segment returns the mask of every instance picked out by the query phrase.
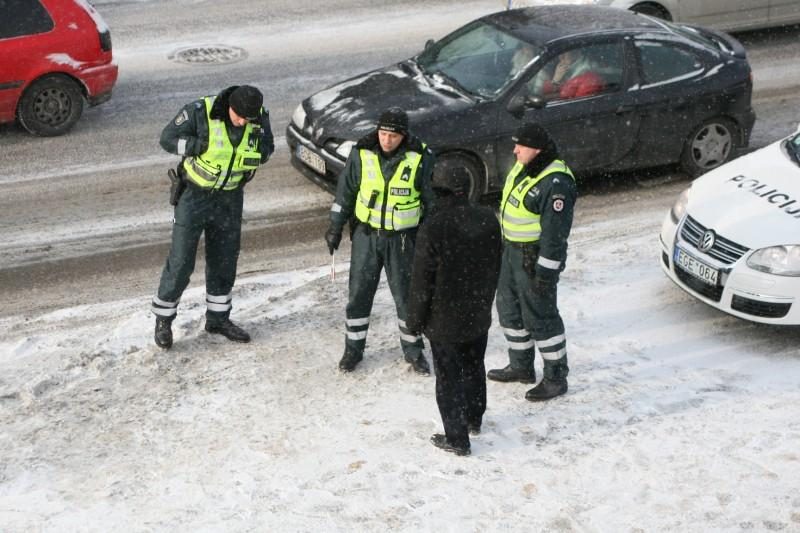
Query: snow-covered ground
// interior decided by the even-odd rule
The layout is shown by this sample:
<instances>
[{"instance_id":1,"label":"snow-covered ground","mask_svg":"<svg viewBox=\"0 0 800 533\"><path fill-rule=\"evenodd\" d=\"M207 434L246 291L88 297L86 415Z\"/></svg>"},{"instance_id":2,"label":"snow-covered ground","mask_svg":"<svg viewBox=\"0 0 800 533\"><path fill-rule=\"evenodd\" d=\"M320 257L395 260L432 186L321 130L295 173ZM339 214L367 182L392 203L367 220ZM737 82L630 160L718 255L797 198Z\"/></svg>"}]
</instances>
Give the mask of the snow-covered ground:
<instances>
[{"instance_id":1,"label":"snow-covered ground","mask_svg":"<svg viewBox=\"0 0 800 533\"><path fill-rule=\"evenodd\" d=\"M800 419L800 355L798 330L757 326L720 314L685 295L659 272L657 234L663 209L656 205L607 220L580 217L573 234L569 264L561 284L561 301L569 338L570 390L566 396L538 405L523 400L526 385L489 383L483 434L472 439L473 456L460 458L435 449L427 439L441 428L434 397L434 380L411 373L399 350L391 298L384 282L378 292L365 360L352 375L341 375L335 368L342 351L347 262L341 261L333 283L321 251L319 268L240 278L235 289L234 317L254 334L251 345L233 344L203 332L203 290L195 287L186 293L175 325L176 345L169 353L154 348L147 293L100 305L64 309L41 316L2 319L0 349L0 528L3 532L68 531L800 531ZM495 322L487 351L487 368L505 364L505 342Z\"/></svg>"}]
</instances>

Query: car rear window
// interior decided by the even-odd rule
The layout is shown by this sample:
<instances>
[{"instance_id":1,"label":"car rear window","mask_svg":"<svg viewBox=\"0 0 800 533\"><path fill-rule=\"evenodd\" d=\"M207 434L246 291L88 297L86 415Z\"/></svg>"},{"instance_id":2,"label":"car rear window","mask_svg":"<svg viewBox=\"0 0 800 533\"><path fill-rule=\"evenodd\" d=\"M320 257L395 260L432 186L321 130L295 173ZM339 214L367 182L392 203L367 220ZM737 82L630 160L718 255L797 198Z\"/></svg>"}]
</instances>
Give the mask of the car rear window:
<instances>
[{"instance_id":1,"label":"car rear window","mask_svg":"<svg viewBox=\"0 0 800 533\"><path fill-rule=\"evenodd\" d=\"M0 0L0 39L17 37L47 32L53 29L54 23L47 11L38 0Z\"/></svg>"}]
</instances>

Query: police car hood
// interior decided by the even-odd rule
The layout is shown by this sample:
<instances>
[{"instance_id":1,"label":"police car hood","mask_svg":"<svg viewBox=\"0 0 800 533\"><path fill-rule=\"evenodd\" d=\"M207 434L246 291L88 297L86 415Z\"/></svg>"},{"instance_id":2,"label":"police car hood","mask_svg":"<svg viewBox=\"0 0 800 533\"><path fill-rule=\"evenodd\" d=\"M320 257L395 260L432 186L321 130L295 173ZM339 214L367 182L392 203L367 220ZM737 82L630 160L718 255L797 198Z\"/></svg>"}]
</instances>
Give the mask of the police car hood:
<instances>
[{"instance_id":1,"label":"police car hood","mask_svg":"<svg viewBox=\"0 0 800 533\"><path fill-rule=\"evenodd\" d=\"M752 249L775 245L800 244L800 168L783 149L782 140L713 170L693 182L687 206L687 213L704 226L715 231L719 235Z\"/></svg>"},{"instance_id":2,"label":"police car hood","mask_svg":"<svg viewBox=\"0 0 800 533\"><path fill-rule=\"evenodd\" d=\"M304 106L313 131L314 143L323 144L328 139L355 140L374 129L381 112L390 107L399 107L408 113L411 131L421 136L426 133L427 125L435 115L440 118L443 111L452 110L457 111L474 105L474 100L456 88L422 73L413 61L409 60L360 75L332 86L308 98Z\"/></svg>"}]
</instances>

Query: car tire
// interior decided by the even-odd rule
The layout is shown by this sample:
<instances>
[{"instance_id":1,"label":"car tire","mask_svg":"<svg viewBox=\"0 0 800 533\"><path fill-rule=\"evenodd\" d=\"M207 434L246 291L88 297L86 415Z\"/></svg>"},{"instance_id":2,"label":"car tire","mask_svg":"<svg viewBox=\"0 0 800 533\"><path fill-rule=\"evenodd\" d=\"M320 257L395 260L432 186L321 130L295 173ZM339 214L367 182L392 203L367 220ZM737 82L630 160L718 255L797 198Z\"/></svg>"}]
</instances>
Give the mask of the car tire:
<instances>
[{"instance_id":1,"label":"car tire","mask_svg":"<svg viewBox=\"0 0 800 533\"><path fill-rule=\"evenodd\" d=\"M18 118L21 125L32 134L40 136L55 136L63 134L70 130L81 116L84 104L84 99L79 85L73 80L64 76L48 76L39 79L32 83L25 91L18 105Z\"/></svg>"},{"instance_id":2,"label":"car tire","mask_svg":"<svg viewBox=\"0 0 800 533\"><path fill-rule=\"evenodd\" d=\"M686 141L681 158L681 166L688 173L690 177L694 178L729 161L735 153L738 146L739 133L737 128L731 120L720 117L706 121L694 129Z\"/></svg>"},{"instance_id":3,"label":"car tire","mask_svg":"<svg viewBox=\"0 0 800 533\"><path fill-rule=\"evenodd\" d=\"M470 177L470 188L468 197L471 203L478 203L485 191L485 173L479 163L472 157L466 154L454 153L437 155L436 167L441 171L451 168L455 168L462 167L467 171Z\"/></svg>"},{"instance_id":4,"label":"car tire","mask_svg":"<svg viewBox=\"0 0 800 533\"><path fill-rule=\"evenodd\" d=\"M657 3L646 3L637 4L629 8L633 12L655 17L668 21L672 21L672 17L666 8L658 4Z\"/></svg>"}]
</instances>

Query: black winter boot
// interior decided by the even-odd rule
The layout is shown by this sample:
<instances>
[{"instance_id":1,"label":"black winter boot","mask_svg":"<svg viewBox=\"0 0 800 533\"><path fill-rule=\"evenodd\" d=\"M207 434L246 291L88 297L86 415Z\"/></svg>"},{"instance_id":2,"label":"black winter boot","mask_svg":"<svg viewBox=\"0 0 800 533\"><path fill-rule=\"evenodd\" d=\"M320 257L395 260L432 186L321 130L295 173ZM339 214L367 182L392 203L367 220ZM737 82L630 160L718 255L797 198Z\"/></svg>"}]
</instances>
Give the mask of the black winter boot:
<instances>
[{"instance_id":1,"label":"black winter boot","mask_svg":"<svg viewBox=\"0 0 800 533\"><path fill-rule=\"evenodd\" d=\"M510 364L501 369L492 369L487 373L487 377L492 380L502 382L536 383L536 375L533 369L529 370L514 368Z\"/></svg>"},{"instance_id":2,"label":"black winter boot","mask_svg":"<svg viewBox=\"0 0 800 533\"><path fill-rule=\"evenodd\" d=\"M165 350L169 350L173 344L173 336L171 328L172 319L157 317L156 320L154 337L156 345Z\"/></svg>"},{"instance_id":3,"label":"black winter boot","mask_svg":"<svg viewBox=\"0 0 800 533\"><path fill-rule=\"evenodd\" d=\"M568 391L568 387L566 379L560 380L552 380L545 378L533 388L527 391L525 398L530 401L544 401L564 394Z\"/></svg>"},{"instance_id":4,"label":"black winter boot","mask_svg":"<svg viewBox=\"0 0 800 533\"><path fill-rule=\"evenodd\" d=\"M445 451L461 456L465 456L470 455L471 452L469 444L466 447L456 446L449 442L444 434L433 434L430 439L433 445Z\"/></svg>"},{"instance_id":5,"label":"black winter boot","mask_svg":"<svg viewBox=\"0 0 800 533\"><path fill-rule=\"evenodd\" d=\"M349 372L353 371L358 364L363 358L363 354L360 352L346 348L345 347L345 351L339 363L339 369L343 372Z\"/></svg>"},{"instance_id":6,"label":"black winter boot","mask_svg":"<svg viewBox=\"0 0 800 533\"><path fill-rule=\"evenodd\" d=\"M228 319L225 319L219 322L210 323L206 320L205 329L208 333L224 335L229 340L242 343L248 343L251 339L249 334L244 330L232 322Z\"/></svg>"},{"instance_id":7,"label":"black winter boot","mask_svg":"<svg viewBox=\"0 0 800 533\"><path fill-rule=\"evenodd\" d=\"M406 357L405 360L410 363L414 371L419 374L424 375L430 375L430 369L429 365L427 361L422 353L420 353L417 358L413 359Z\"/></svg>"}]
</instances>

